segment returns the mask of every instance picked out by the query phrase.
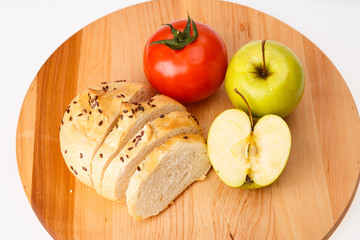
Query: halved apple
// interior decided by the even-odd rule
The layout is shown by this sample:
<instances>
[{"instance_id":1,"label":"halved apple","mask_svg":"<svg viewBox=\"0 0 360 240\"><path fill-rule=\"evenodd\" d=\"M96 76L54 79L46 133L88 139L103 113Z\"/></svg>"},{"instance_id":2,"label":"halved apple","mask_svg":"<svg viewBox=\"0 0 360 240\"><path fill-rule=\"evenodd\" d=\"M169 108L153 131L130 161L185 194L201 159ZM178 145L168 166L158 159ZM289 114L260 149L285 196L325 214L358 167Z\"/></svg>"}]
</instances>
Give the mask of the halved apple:
<instances>
[{"instance_id":1,"label":"halved apple","mask_svg":"<svg viewBox=\"0 0 360 240\"><path fill-rule=\"evenodd\" d=\"M251 114L250 117L243 111L238 109L231 109L223 112L215 119L210 128L208 136L208 149L210 160L214 169L223 182L232 187L251 189L264 187L271 184L279 177L285 166L290 153L291 143L291 136L290 131L285 121L280 117L276 115L266 115L259 119L254 126Z\"/></svg>"}]
</instances>

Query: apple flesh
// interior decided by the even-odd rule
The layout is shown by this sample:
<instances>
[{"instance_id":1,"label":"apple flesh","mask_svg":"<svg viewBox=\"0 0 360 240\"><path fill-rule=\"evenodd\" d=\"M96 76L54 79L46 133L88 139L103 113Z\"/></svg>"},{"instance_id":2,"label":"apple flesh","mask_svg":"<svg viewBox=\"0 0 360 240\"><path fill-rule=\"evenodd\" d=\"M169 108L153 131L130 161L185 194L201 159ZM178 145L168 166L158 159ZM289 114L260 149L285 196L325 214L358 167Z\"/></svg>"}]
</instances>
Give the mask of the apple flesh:
<instances>
[{"instance_id":1,"label":"apple flesh","mask_svg":"<svg viewBox=\"0 0 360 240\"><path fill-rule=\"evenodd\" d=\"M248 189L259 188L264 187L271 184L279 177L285 166L290 153L291 143L291 136L290 131L286 123L281 117L274 115L267 115L259 119L253 128L250 120L248 116L244 111L237 109L229 109L220 114L211 125L208 136L208 149L210 160L214 169L223 182L232 187Z\"/></svg>"},{"instance_id":2,"label":"apple flesh","mask_svg":"<svg viewBox=\"0 0 360 240\"><path fill-rule=\"evenodd\" d=\"M252 113L256 119L268 114L275 114L281 117L284 117L294 110L302 98L305 84L303 68L300 61L292 51L284 45L274 41L266 40L266 42L262 41L252 41L245 45L236 52L232 58L227 69L225 80L225 89L231 101L235 107L247 112L247 108L242 100L232 89L237 88L243 94L251 107Z\"/></svg>"}]
</instances>

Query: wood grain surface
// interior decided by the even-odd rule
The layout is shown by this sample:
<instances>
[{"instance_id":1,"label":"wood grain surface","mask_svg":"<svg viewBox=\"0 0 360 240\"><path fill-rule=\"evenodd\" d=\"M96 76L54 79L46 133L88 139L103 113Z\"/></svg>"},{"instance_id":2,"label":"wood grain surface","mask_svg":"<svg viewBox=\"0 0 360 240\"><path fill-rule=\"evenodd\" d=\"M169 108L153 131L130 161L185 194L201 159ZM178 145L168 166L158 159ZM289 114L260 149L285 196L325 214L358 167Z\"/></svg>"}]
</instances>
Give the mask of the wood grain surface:
<instances>
[{"instance_id":1,"label":"wood grain surface","mask_svg":"<svg viewBox=\"0 0 360 240\"><path fill-rule=\"evenodd\" d=\"M24 100L19 119L17 133L17 158L19 171L26 194L34 211L45 228L56 239L317 239L328 238L335 229L348 209L359 181L360 137L360 127L359 116L353 99L342 77L328 58L310 41L287 25L267 15L249 8L227 2L198 0L161 0L136 5L110 14L86 26L61 45L42 66L32 83ZM272 186L258 190L243 190L231 188L222 183L212 169L205 181L195 183L176 199L172 205L159 215L146 220L134 220L127 212L126 205L109 201L103 198L92 189L77 181L67 169L60 152L58 132L61 119L65 109L70 102L80 91L104 81L124 80L140 82L146 82L142 65L142 56L144 45L149 36L164 23L186 17L187 10L195 20L211 25L222 36L227 46L229 58L242 46L250 40L269 39L278 41L290 47L296 54L304 66L306 77L306 85L303 99L294 112L285 119L292 132L292 147L288 163L281 177ZM204 101L186 106L199 120L206 135L211 123L218 114L232 106L222 86L216 93Z\"/></svg>"}]
</instances>

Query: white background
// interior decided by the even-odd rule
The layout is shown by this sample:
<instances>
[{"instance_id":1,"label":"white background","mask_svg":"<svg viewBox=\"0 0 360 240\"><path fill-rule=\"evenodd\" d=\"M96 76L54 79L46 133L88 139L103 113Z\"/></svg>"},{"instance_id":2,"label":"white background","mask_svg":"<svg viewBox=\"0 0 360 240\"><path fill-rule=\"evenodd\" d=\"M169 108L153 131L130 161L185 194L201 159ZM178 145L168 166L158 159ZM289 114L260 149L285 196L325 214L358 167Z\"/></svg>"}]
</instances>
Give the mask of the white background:
<instances>
[{"instance_id":1,"label":"white background","mask_svg":"<svg viewBox=\"0 0 360 240\"><path fill-rule=\"evenodd\" d=\"M91 22L107 14L130 5L145 1L105 0L101 1L87 0L16 0L10 1L0 0L0 80L3 87L0 96L1 109L0 114L0 144L2 156L0 160L0 239L51 239L50 235L46 232L31 209L21 185L16 163L15 140L17 121L22 102L29 86L37 72L50 55L67 39L73 34ZM328 56L340 72L348 85L359 110L360 103L360 1L352 0L250 0L233 1L256 9L266 13L286 23L300 32L312 41ZM360 192L359 190L353 202L343 221L330 239L360 239Z\"/></svg>"}]
</instances>

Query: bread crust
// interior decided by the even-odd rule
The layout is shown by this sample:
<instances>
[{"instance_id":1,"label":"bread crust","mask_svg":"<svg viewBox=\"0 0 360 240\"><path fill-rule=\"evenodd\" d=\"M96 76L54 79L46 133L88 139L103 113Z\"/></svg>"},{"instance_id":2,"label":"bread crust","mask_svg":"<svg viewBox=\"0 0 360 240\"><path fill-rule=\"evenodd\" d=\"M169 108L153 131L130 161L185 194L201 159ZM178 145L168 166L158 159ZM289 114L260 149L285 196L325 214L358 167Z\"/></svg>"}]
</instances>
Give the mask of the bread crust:
<instances>
[{"instance_id":1,"label":"bread crust","mask_svg":"<svg viewBox=\"0 0 360 240\"><path fill-rule=\"evenodd\" d=\"M94 153L101 144L112 125L119 111L119 107L125 101L131 101L152 96L156 93L149 85L138 83L116 82L103 83L87 89L75 97L66 109L60 124L60 130L59 134L61 151L66 164L75 177L85 184L89 186L93 185L90 173L90 164Z\"/></svg>"},{"instance_id":2,"label":"bread crust","mask_svg":"<svg viewBox=\"0 0 360 240\"><path fill-rule=\"evenodd\" d=\"M201 134L201 129L197 122L194 118L192 114L185 112L173 112L146 124L134 137L131 141L127 143L123 149L111 162L104 174L100 194L107 198L114 201L125 202L125 193L129 180L139 163L156 147L162 144L170 138L177 135L185 133L196 133Z\"/></svg>"},{"instance_id":3,"label":"bread crust","mask_svg":"<svg viewBox=\"0 0 360 240\"><path fill-rule=\"evenodd\" d=\"M99 192L102 190L100 190L104 172L112 160L122 149L133 136L138 131L148 122L165 115L173 111L181 111L186 112L186 108L178 102L164 95L156 95L145 102L139 103L132 103L124 102L120 108L120 114L111 132L110 132L101 146L95 154L90 167L91 176L94 184L94 188Z\"/></svg>"}]
</instances>

